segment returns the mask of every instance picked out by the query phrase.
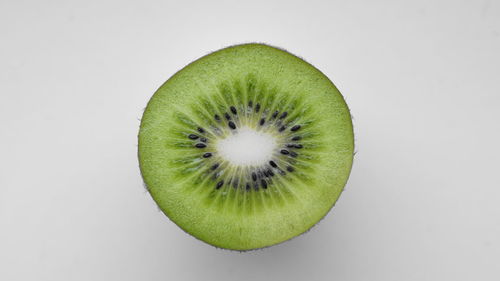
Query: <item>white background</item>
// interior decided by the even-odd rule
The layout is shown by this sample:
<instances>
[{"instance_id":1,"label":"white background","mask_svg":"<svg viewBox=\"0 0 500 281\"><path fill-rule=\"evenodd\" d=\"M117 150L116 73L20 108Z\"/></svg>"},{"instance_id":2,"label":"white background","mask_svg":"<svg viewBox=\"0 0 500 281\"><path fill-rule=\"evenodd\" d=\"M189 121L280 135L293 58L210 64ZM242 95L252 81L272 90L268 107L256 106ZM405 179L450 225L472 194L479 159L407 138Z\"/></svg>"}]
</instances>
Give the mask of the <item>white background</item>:
<instances>
[{"instance_id":1,"label":"white background","mask_svg":"<svg viewBox=\"0 0 500 281\"><path fill-rule=\"evenodd\" d=\"M0 0L0 280L371 280L500 280L500 1L487 1L196 1L13 1ZM308 60L333 80L344 95L354 115L358 151L350 180L332 213L308 233L279 246L247 253L231 252L213 248L185 234L160 212L142 185L136 154L139 119L150 96L165 80L192 60L227 45L257 41L279 46Z\"/></svg>"}]
</instances>

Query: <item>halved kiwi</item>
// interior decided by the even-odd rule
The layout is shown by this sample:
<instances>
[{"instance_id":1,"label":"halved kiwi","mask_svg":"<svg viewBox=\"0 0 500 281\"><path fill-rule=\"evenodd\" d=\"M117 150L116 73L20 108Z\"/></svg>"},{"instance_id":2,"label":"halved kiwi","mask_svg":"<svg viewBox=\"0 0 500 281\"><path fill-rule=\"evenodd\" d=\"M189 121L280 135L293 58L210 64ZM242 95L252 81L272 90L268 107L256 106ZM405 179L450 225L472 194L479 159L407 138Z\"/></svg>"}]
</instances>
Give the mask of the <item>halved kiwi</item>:
<instances>
[{"instance_id":1,"label":"halved kiwi","mask_svg":"<svg viewBox=\"0 0 500 281\"><path fill-rule=\"evenodd\" d=\"M139 134L139 159L142 176L150 193L163 212L182 229L199 239L218 247L237 250L246 250L270 246L292 238L308 230L327 214L338 198L348 178L352 165L354 144L351 117L344 99L330 80L315 67L286 51L262 44L245 44L222 49L196 60L178 72L159 88L149 102L143 116ZM240 145L238 149L225 151L223 140L242 135L243 131L254 137L259 136L272 140L272 147L259 141L242 146L241 139L229 140ZM262 153L265 145L268 152L250 161L244 158ZM250 153L246 155L229 155L238 153L247 148Z\"/></svg>"}]
</instances>

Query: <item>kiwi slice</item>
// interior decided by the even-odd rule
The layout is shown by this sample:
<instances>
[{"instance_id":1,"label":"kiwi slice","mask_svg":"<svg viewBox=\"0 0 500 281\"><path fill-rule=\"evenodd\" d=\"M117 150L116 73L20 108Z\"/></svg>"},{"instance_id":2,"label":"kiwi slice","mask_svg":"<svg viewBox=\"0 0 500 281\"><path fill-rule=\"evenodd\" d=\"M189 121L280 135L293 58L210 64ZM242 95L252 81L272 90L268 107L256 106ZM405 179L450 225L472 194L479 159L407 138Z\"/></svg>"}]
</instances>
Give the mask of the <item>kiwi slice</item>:
<instances>
[{"instance_id":1,"label":"kiwi slice","mask_svg":"<svg viewBox=\"0 0 500 281\"><path fill-rule=\"evenodd\" d=\"M148 190L163 212L182 229L199 239L217 247L236 250L247 250L269 246L285 241L307 231L328 213L338 198L348 178L352 165L354 144L351 117L343 97L329 79L312 65L283 50L261 44L245 44L225 48L198 59L179 71L158 89L149 102L142 118L139 135L139 159L141 172Z\"/></svg>"}]
</instances>

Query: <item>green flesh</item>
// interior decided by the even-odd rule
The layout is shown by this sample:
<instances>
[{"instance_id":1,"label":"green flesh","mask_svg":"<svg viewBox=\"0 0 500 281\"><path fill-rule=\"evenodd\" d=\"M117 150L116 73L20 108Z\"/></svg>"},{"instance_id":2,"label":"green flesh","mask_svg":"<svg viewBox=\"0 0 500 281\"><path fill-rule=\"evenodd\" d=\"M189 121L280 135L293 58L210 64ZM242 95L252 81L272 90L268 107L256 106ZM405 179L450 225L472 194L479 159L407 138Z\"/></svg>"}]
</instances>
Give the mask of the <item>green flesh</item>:
<instances>
[{"instance_id":1,"label":"green flesh","mask_svg":"<svg viewBox=\"0 0 500 281\"><path fill-rule=\"evenodd\" d=\"M182 69L161 86L151 99L143 115L139 136L139 157L141 172L150 193L163 212L182 229L201 240L218 247L237 250L248 250L277 244L305 232L326 215L338 198L348 178L352 164L354 144L351 117L343 97L326 76L309 64L285 51L261 44L246 44L223 49L201 58ZM269 133L276 137L279 147L272 157L278 167L239 167L231 164L219 155L215 145L217 141L237 132L243 126ZM229 115L236 129L231 129L224 113ZM262 172L272 170L274 175L266 177ZM206 144L202 149L194 146L201 143ZM252 180L252 172L256 173L258 180ZM197 135L197 140L190 139L188 135ZM300 129L292 131L294 125L300 125ZM287 149L288 154L281 153L280 149ZM272 114L276 111L280 112L274 119ZM301 148L287 146L301 144ZM265 120L263 127L259 123L261 119ZM230 112L233 105L237 113ZM210 157L202 157L206 153L211 153ZM282 112L288 112L281 120ZM203 128L203 134L198 131L199 127ZM291 141L299 135L300 140ZM199 138L207 138L204 143ZM257 102L260 106L257 113Z\"/></svg>"}]
</instances>

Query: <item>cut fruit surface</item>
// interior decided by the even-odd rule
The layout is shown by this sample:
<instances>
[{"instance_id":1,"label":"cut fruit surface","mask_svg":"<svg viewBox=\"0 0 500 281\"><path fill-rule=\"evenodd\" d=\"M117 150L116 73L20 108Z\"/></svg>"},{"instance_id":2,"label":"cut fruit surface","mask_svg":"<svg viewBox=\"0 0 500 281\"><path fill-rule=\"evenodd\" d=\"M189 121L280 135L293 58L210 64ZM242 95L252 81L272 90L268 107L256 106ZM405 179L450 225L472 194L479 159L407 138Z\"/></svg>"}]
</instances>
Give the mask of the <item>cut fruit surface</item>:
<instances>
[{"instance_id":1,"label":"cut fruit surface","mask_svg":"<svg viewBox=\"0 0 500 281\"><path fill-rule=\"evenodd\" d=\"M288 52L262 44L244 44L223 49L196 60L178 72L160 87L149 102L142 118L139 136L139 159L141 172L148 190L163 212L182 229L199 239L218 247L237 250L246 250L270 246L292 238L306 231L327 214L338 198L348 178L353 161L354 139L350 113L342 96L329 79L313 66Z\"/></svg>"}]
</instances>

